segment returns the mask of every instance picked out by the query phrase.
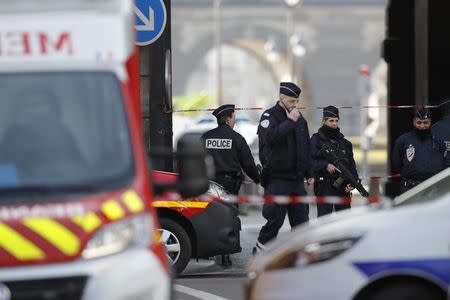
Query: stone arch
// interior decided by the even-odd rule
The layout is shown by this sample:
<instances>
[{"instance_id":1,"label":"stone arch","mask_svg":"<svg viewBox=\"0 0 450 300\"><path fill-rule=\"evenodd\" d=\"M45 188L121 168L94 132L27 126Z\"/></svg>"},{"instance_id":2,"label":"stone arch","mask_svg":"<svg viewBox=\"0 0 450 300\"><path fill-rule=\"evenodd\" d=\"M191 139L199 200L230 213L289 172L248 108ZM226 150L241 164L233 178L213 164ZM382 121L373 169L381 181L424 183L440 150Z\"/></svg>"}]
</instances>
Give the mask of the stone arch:
<instances>
[{"instance_id":1,"label":"stone arch","mask_svg":"<svg viewBox=\"0 0 450 300\"><path fill-rule=\"evenodd\" d=\"M269 25L250 23L238 22L236 23L223 26L221 34L222 44L231 46L242 49L254 57L269 71L274 82L281 81L280 72L277 72L272 64L264 57L262 52L258 51L258 47L252 47L251 44L258 44L261 48L269 38L273 37L278 41L281 53L285 59L286 43L286 33L279 29L283 28L270 27ZM185 90L188 79L191 73L204 58L209 51L214 47L214 36L213 32L208 32L200 37L189 50L183 53L180 49L174 49L174 77L173 75L175 89L174 94L180 94ZM303 92L302 97L302 101L305 105L309 104L307 84L303 84L304 78L301 69L297 69L297 77L302 86ZM183 68L177 69L177 59L183 60Z\"/></svg>"}]
</instances>

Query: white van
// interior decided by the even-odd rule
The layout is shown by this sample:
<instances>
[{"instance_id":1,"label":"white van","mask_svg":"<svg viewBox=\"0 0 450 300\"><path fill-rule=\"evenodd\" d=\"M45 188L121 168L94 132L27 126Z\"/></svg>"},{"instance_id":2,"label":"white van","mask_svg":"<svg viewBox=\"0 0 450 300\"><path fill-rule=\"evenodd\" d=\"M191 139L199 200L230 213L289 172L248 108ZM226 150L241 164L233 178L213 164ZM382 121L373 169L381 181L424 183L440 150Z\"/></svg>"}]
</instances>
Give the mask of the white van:
<instances>
[{"instance_id":1,"label":"white van","mask_svg":"<svg viewBox=\"0 0 450 300\"><path fill-rule=\"evenodd\" d=\"M0 296L11 294L11 299L81 299L86 300L109 299L169 299L171 295L171 274L165 251L158 238L159 221L151 202L153 197L145 149L143 145L139 93L138 53L134 43L134 16L132 0L0 0Z\"/></svg>"}]
</instances>

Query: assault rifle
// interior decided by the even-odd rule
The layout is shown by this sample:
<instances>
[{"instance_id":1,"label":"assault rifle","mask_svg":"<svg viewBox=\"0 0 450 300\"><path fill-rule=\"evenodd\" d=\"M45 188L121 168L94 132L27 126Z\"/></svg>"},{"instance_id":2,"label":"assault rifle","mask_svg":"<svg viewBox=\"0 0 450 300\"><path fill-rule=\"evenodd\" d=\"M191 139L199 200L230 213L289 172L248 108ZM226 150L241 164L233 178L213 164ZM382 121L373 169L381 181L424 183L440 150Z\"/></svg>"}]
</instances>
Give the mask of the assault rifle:
<instances>
[{"instance_id":1,"label":"assault rifle","mask_svg":"<svg viewBox=\"0 0 450 300\"><path fill-rule=\"evenodd\" d=\"M365 188L361 185L360 180L353 175L348 169L346 165L342 159L341 159L334 153L324 145L320 151L329 162L337 168L340 173L340 177L337 179L333 185L338 189L344 181L348 181L351 185L355 187L363 197L369 197L369 194Z\"/></svg>"}]
</instances>

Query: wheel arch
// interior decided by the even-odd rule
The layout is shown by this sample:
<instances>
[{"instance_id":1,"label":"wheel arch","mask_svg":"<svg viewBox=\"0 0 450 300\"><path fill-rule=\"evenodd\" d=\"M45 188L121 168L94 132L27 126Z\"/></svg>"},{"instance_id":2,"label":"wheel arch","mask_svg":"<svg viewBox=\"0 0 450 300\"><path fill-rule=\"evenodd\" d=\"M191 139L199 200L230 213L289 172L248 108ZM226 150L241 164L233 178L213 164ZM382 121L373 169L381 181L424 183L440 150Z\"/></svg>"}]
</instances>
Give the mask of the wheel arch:
<instances>
[{"instance_id":1,"label":"wheel arch","mask_svg":"<svg viewBox=\"0 0 450 300\"><path fill-rule=\"evenodd\" d=\"M386 276L380 277L374 280L367 285L362 288L352 299L355 300L364 300L374 291L388 285L392 285L400 283L406 282L410 284L413 282L416 284L424 285L444 293L444 295L448 293L444 285L437 280L428 276L422 276L422 274L392 274Z\"/></svg>"},{"instance_id":2,"label":"wheel arch","mask_svg":"<svg viewBox=\"0 0 450 300\"><path fill-rule=\"evenodd\" d=\"M157 213L159 218L167 218L172 220L176 222L182 226L186 231L189 237L191 243L192 249L192 257L197 257L198 250L197 235L195 230L191 222L184 216L178 212L168 208L157 208Z\"/></svg>"}]
</instances>

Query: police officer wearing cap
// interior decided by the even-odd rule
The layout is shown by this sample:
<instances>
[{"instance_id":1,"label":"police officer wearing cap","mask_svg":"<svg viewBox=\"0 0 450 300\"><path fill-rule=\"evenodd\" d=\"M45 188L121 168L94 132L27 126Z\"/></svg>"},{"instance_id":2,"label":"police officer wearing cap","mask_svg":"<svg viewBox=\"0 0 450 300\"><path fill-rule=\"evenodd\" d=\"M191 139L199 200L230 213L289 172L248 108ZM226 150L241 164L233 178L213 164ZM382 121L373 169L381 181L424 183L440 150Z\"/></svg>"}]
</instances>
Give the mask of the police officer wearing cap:
<instances>
[{"instance_id":1,"label":"police officer wearing cap","mask_svg":"<svg viewBox=\"0 0 450 300\"><path fill-rule=\"evenodd\" d=\"M212 156L215 164L215 176L214 181L220 184L229 192L234 195L238 195L243 178L242 169L255 183L259 184L259 172L256 166L250 149L245 139L240 134L233 130L235 123L235 105L227 104L219 107L213 111L213 115L217 118L218 127L208 131L201 136L204 143L207 153ZM222 255L222 265L227 266L231 266L231 260L229 255Z\"/></svg>"},{"instance_id":2,"label":"police officer wearing cap","mask_svg":"<svg viewBox=\"0 0 450 300\"><path fill-rule=\"evenodd\" d=\"M450 158L450 97L442 100L439 106L442 114L442 119L437 122L432 126L431 131L433 136L438 140L443 141L444 153L444 157L446 161L446 166L450 165L449 164Z\"/></svg>"},{"instance_id":3,"label":"police officer wearing cap","mask_svg":"<svg viewBox=\"0 0 450 300\"><path fill-rule=\"evenodd\" d=\"M261 176L261 182L265 189L263 194L268 195L307 195L304 186L304 179L309 178L309 183L313 182L310 173L309 155L310 139L307 123L297 108L301 89L295 84L291 82L281 82L278 101L275 106L267 110L262 114L258 128L259 146L259 155L263 168ZM254 253L264 249L264 244L276 237L283 223L287 212L291 228L309 220L309 205L301 203L287 205L269 204L263 204L262 215L267 221L260 231Z\"/></svg>"},{"instance_id":4,"label":"police officer wearing cap","mask_svg":"<svg viewBox=\"0 0 450 300\"><path fill-rule=\"evenodd\" d=\"M227 104L221 106L213 111L213 115L217 118L218 127L203 134L202 138L204 142L207 153L212 156L215 164L215 181L220 184L232 194L237 195L239 191L242 180L242 169L255 183L259 183L259 173L254 161L251 151L244 137L237 132L233 130L235 123L235 105Z\"/></svg>"},{"instance_id":5,"label":"police officer wearing cap","mask_svg":"<svg viewBox=\"0 0 450 300\"><path fill-rule=\"evenodd\" d=\"M322 125L317 132L311 138L311 150L312 170L315 179L314 184L314 191L316 196L334 196L349 197L351 192L354 188L350 183L340 180L340 172L324 154L323 149L329 149L336 157L340 159L354 176L358 178L356 166L353 155L353 147L350 141L348 141L340 131L338 126L339 118L339 109L333 106L328 106L323 109L323 118ZM332 213L333 209L337 211L350 208L350 204L317 204L317 211L318 217Z\"/></svg>"},{"instance_id":6,"label":"police officer wearing cap","mask_svg":"<svg viewBox=\"0 0 450 300\"><path fill-rule=\"evenodd\" d=\"M428 108L420 107L415 112L413 120L414 130L406 133L402 135L396 140L394 148L392 152L392 171L401 175L401 180L400 193L403 193L418 184L441 171L445 167L443 143L435 138L431 132L431 116Z\"/></svg>"}]
</instances>

